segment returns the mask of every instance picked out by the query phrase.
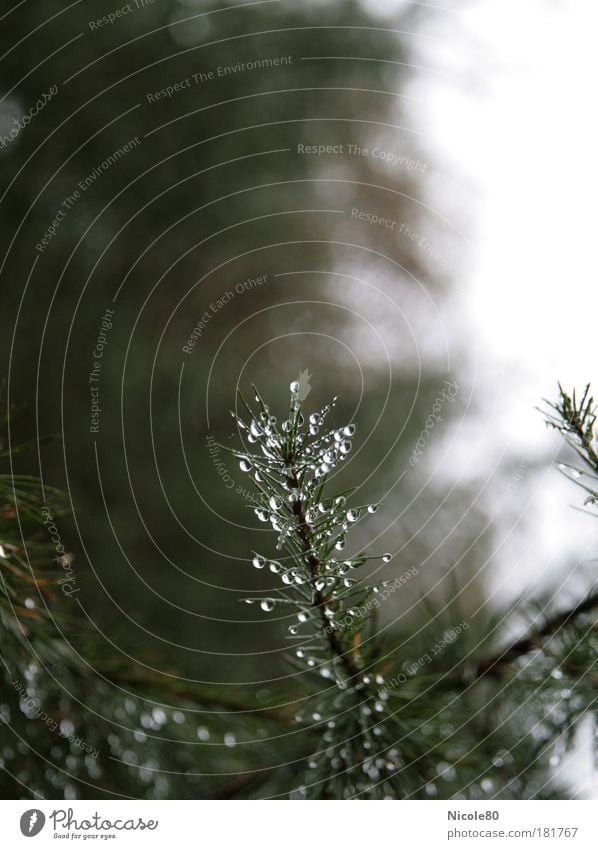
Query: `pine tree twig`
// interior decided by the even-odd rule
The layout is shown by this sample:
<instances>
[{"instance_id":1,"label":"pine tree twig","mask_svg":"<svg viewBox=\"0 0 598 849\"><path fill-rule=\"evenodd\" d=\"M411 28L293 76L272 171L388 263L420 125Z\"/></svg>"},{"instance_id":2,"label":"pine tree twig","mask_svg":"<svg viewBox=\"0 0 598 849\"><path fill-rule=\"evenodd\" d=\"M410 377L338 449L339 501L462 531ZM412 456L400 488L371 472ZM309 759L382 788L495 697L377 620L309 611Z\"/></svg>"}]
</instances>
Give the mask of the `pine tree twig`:
<instances>
[{"instance_id":1,"label":"pine tree twig","mask_svg":"<svg viewBox=\"0 0 598 849\"><path fill-rule=\"evenodd\" d=\"M486 676L495 676L503 672L515 661L533 651L541 648L545 640L554 635L563 627L575 620L578 616L592 611L598 608L598 589L570 609L559 612L548 618L541 628L533 628L525 635L512 643L496 654L479 662L472 673L466 677L466 683L469 684Z\"/></svg>"},{"instance_id":2,"label":"pine tree twig","mask_svg":"<svg viewBox=\"0 0 598 849\"><path fill-rule=\"evenodd\" d=\"M378 509L378 504L348 506L347 497L352 491L324 495L331 472L351 453L355 424L328 427L325 423L336 402L336 398L319 411L303 416L304 387L302 376L290 385L291 396L288 415L279 423L254 387L256 411L241 397L250 420L245 421L233 412L243 445L240 450L233 450L242 471L251 475L257 491L254 509L258 521L269 522L278 534L277 549L287 552L283 563L255 553L252 563L255 569L269 568L285 584L276 598L244 599L248 604L259 602L263 611L270 612L279 604L295 606L298 620L288 627L291 637L298 641L295 656L310 677L317 673L330 684L310 688L310 698L295 720L308 722L318 735L317 748L311 750L305 782L298 790L300 795L317 794L316 798L337 798L340 784L345 798L364 795L370 798L384 798L399 777L396 720L387 707L388 694L379 690L384 682L375 643L368 644L367 666L377 671L368 674L360 649L362 632L370 624L370 599L388 581L372 587L351 573L372 559L388 563L393 555L344 554L347 534L356 523ZM337 774L338 767L350 756L356 771Z\"/></svg>"}]
</instances>

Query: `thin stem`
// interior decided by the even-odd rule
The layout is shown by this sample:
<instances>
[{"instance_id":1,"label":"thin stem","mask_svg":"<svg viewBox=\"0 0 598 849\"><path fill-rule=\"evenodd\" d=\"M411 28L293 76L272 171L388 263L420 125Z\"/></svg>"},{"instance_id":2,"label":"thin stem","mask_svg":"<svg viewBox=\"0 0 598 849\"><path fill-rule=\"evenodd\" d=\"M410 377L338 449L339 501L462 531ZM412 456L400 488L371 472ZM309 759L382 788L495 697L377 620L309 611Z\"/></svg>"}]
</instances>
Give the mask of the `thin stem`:
<instances>
[{"instance_id":1,"label":"thin stem","mask_svg":"<svg viewBox=\"0 0 598 849\"><path fill-rule=\"evenodd\" d=\"M339 658L345 670L350 678L355 678L360 675L360 670L351 655L344 650L337 634L325 614L325 608L331 601L316 584L320 574L321 560L316 556L309 524L306 518L305 505L299 494L297 499L293 504L293 512L297 520L298 532L302 549L309 565L310 575L310 582L314 595L313 607L317 609L324 626L324 630L332 653ZM290 486L300 493L300 484L296 473L294 470L289 478ZM286 458L290 467L293 463L293 453L291 449Z\"/></svg>"}]
</instances>

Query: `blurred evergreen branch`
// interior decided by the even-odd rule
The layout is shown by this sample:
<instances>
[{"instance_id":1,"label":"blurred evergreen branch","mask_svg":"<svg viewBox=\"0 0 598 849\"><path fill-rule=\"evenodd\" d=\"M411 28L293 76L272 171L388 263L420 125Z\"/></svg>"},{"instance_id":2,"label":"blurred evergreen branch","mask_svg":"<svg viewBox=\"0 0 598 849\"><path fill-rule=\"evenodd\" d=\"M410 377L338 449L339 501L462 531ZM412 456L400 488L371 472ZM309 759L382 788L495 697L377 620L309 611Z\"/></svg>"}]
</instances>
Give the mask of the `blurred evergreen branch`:
<instances>
[{"instance_id":1,"label":"blurred evergreen branch","mask_svg":"<svg viewBox=\"0 0 598 849\"><path fill-rule=\"evenodd\" d=\"M66 515L64 495L33 476L18 475L13 462L28 447L19 446L14 450L0 449L0 790L4 798L169 797L207 796L214 793L230 772L244 771L247 761L255 762L257 749L265 760L270 745L262 737L265 728L273 738L292 718L289 707L280 707L280 693L261 693L259 699L238 689L233 694L180 679L172 668L164 675L121 655L73 606L73 600L64 593L64 566L70 566L70 552L57 556L56 545L48 536L48 515L52 523ZM236 742L244 743L242 757Z\"/></svg>"}]
</instances>

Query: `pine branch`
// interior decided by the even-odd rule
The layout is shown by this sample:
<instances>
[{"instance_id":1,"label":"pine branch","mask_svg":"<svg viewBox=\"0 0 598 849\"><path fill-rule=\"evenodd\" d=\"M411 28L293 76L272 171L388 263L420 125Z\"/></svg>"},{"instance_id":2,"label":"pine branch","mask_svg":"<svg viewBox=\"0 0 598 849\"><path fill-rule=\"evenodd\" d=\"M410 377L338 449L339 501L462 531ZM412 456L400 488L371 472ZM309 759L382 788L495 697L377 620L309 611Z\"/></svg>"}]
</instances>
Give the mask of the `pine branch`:
<instances>
[{"instance_id":1,"label":"pine branch","mask_svg":"<svg viewBox=\"0 0 598 849\"><path fill-rule=\"evenodd\" d=\"M590 394L590 384L587 384L580 398L575 388L570 396L559 383L559 397L555 403L544 400L549 409L540 411L545 417L546 425L560 432L569 446L573 449L584 464L581 468L564 463L559 464L560 471L570 480L583 489L587 494L584 505L593 505L598 503L598 458L595 428L596 424L596 409L593 398Z\"/></svg>"},{"instance_id":2,"label":"pine branch","mask_svg":"<svg viewBox=\"0 0 598 849\"><path fill-rule=\"evenodd\" d=\"M479 662L472 674L467 675L467 685L485 676L499 674L515 661L529 653L535 650L541 649L544 641L572 622L581 615L598 609L598 590L595 590L571 608L557 613L548 618L540 628L534 627L525 635L512 643L496 654Z\"/></svg>"},{"instance_id":3,"label":"pine branch","mask_svg":"<svg viewBox=\"0 0 598 849\"><path fill-rule=\"evenodd\" d=\"M257 570L269 566L271 572L281 577L283 586L277 598L245 599L250 604L258 602L265 613L281 604L296 610L297 622L289 627L291 639L301 640L294 656L307 665L307 674L319 671L320 676L336 684L315 695L310 721L318 725L340 714L346 724L344 745L338 747L344 760L352 750L345 778L334 774L334 767L341 763L329 731L323 734L321 750L310 758L310 777L318 778L311 786L320 798L333 781L342 782L341 796L366 794L376 799L389 792L396 754L389 754L396 729L396 718L387 714L386 693L380 693L382 674L367 674L367 668L378 668L384 659L376 655L374 644L368 646L367 656L361 653L362 635L372 620L369 602L386 582L374 587L347 574L374 559L390 562L391 555L372 556L362 553L348 557L336 554L344 550L349 529L379 505L348 506L346 492L331 496L327 492L330 473L349 456L356 425L323 429L337 399L306 419L302 412L306 376L292 383L289 413L280 426L254 386L256 410L241 397L241 402L250 418L247 422L234 413L244 450L233 450L242 471L251 474L257 490L253 509L259 521L269 522L278 534L277 549L285 552L285 565L256 553L252 563ZM381 767L388 775L372 786L350 774L356 769L370 778L379 777ZM304 794L309 796L309 785L303 787Z\"/></svg>"},{"instance_id":4,"label":"pine branch","mask_svg":"<svg viewBox=\"0 0 598 849\"><path fill-rule=\"evenodd\" d=\"M588 493L585 505L598 502L598 492L579 479L589 474L598 482L598 454L596 450L596 409L588 383L580 394L575 390L570 394L558 383L559 395L556 403L545 400L548 410L542 410L547 426L558 431L583 461L585 468L580 469L561 462L560 467L567 477ZM548 617L541 628L532 627L527 634L515 641L495 655L479 662L473 673L468 676L468 683L488 675L494 675L502 671L511 663L541 646L545 639L555 634L563 627L574 621L577 617L598 608L598 590L594 590L573 607Z\"/></svg>"}]
</instances>

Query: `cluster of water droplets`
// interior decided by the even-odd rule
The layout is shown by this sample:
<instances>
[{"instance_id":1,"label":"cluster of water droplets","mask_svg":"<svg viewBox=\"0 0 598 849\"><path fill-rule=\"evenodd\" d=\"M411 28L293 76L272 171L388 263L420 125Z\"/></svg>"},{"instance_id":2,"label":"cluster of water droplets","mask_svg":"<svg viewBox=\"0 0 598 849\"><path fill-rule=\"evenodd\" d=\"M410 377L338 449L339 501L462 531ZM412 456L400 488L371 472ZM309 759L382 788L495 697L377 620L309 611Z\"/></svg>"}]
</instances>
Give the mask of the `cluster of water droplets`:
<instances>
[{"instance_id":1,"label":"cluster of water droplets","mask_svg":"<svg viewBox=\"0 0 598 849\"><path fill-rule=\"evenodd\" d=\"M349 556L345 553L348 532L361 519L376 512L379 504L348 505L346 493L333 496L325 495L324 487L331 472L349 456L356 429L354 424L326 429L326 425L337 399L316 412L305 414L298 397L299 385L295 382L290 385L291 397L288 416L279 423L257 391L254 396L259 412L246 405L250 419L246 422L233 412L242 438L247 444L245 451L236 452L241 470L253 477L257 493L253 510L259 522L270 524L278 534L277 549L287 549L289 555L277 561L255 552L250 561L253 567L276 575L284 586L273 595L243 599L248 605L258 605L263 612L270 613L280 606L291 616L287 639L301 641L294 654L298 660L333 681L342 689L346 686L346 672L339 658L331 658L323 629L361 628L361 607L372 592L377 593L387 582L371 587L365 586L355 572L369 560L391 561L390 553L375 558L364 554Z\"/></svg>"}]
</instances>

